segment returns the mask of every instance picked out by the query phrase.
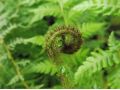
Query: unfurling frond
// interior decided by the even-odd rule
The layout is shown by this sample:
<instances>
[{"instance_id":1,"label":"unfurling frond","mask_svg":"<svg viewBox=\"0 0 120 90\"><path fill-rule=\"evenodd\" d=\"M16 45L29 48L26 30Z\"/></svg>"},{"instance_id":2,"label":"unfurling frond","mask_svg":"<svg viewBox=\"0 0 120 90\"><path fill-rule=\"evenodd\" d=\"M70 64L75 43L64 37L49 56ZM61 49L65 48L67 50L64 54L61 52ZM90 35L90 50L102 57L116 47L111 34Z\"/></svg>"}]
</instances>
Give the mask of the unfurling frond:
<instances>
[{"instance_id":1,"label":"unfurling frond","mask_svg":"<svg viewBox=\"0 0 120 90\"><path fill-rule=\"evenodd\" d=\"M57 57L55 56L59 53L71 54L77 51L78 51L78 50L80 47L82 43L81 33L76 29L77 28L67 26L66 28L66 26L62 26L62 27L55 28L57 29L53 31L49 31L46 37L46 42L45 40L46 44L45 45L47 46L45 46L47 53L48 51L48 55L51 57Z\"/></svg>"}]
</instances>

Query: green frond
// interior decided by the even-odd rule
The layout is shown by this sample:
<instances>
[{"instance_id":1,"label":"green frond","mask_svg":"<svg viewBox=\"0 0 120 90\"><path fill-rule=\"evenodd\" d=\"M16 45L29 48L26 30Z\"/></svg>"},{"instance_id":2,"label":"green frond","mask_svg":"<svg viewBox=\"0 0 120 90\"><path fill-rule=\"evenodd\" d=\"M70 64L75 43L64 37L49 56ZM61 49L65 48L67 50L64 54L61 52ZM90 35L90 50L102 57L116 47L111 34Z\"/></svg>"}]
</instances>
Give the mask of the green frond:
<instances>
[{"instance_id":1,"label":"green frond","mask_svg":"<svg viewBox=\"0 0 120 90\"><path fill-rule=\"evenodd\" d=\"M9 43L9 47L11 48L15 48L16 45L21 44L28 44L29 43L40 46L43 46L44 42L44 40L43 36L37 36L30 38L26 39L22 38L17 38L14 40L10 42L12 43Z\"/></svg>"},{"instance_id":2,"label":"green frond","mask_svg":"<svg viewBox=\"0 0 120 90\"><path fill-rule=\"evenodd\" d=\"M8 24L7 18L8 14L8 12L4 12L5 8L5 6L1 1L0 4L0 30L6 25Z\"/></svg>"},{"instance_id":3,"label":"green frond","mask_svg":"<svg viewBox=\"0 0 120 90\"><path fill-rule=\"evenodd\" d=\"M117 68L112 68L112 69L108 76L108 86L114 89L114 88L119 89L120 87L120 71L119 67L120 69L119 64Z\"/></svg>"},{"instance_id":4,"label":"green frond","mask_svg":"<svg viewBox=\"0 0 120 90\"><path fill-rule=\"evenodd\" d=\"M100 34L100 33L105 31L105 23L100 23L92 22L90 23L84 23L81 25L79 27L82 34L82 37L86 39L89 38L94 35L99 34Z\"/></svg>"},{"instance_id":5,"label":"green frond","mask_svg":"<svg viewBox=\"0 0 120 90\"><path fill-rule=\"evenodd\" d=\"M117 0L112 1L114 0L87 0L85 1L84 2L77 5L72 8L73 11L76 11L83 12L87 10L95 10L96 14L100 13L104 13L104 15L110 15L115 14L115 16L117 12L118 15L120 11L119 12L120 7L118 6L120 6L120 2ZM118 12L115 11L117 10Z\"/></svg>"},{"instance_id":6,"label":"green frond","mask_svg":"<svg viewBox=\"0 0 120 90\"><path fill-rule=\"evenodd\" d=\"M19 82L20 80L20 76L17 75L13 77L12 78L7 84L8 86L13 85ZM22 75L21 78L23 79Z\"/></svg>"},{"instance_id":7,"label":"green frond","mask_svg":"<svg viewBox=\"0 0 120 90\"><path fill-rule=\"evenodd\" d=\"M15 24L9 24L11 25L7 26L8 27L4 29L6 30L2 30L0 36L4 38L10 33L13 32L11 31L17 28L17 25Z\"/></svg>"},{"instance_id":8,"label":"green frond","mask_svg":"<svg viewBox=\"0 0 120 90\"><path fill-rule=\"evenodd\" d=\"M30 24L31 24L42 19L43 17L49 15L58 16L62 15L60 13L60 9L58 5L57 4L47 3L45 4L44 4L35 9L32 9L30 12L34 14L34 15L31 21L30 20Z\"/></svg>"},{"instance_id":9,"label":"green frond","mask_svg":"<svg viewBox=\"0 0 120 90\"><path fill-rule=\"evenodd\" d=\"M102 70L104 68L110 67L114 65L119 64L120 62L119 57L120 59L119 51L120 47L120 43L117 43L119 44L115 46L119 46L118 47L112 50L110 50L104 51L100 49L99 48L97 52L92 52L92 54L91 52L92 56L87 57L86 61L82 63L84 64L80 66L75 74L75 79L76 83L80 84L81 85L83 79L85 78L89 78L95 73ZM111 36L110 37L111 39ZM117 52L114 52L115 51Z\"/></svg>"},{"instance_id":10,"label":"green frond","mask_svg":"<svg viewBox=\"0 0 120 90\"><path fill-rule=\"evenodd\" d=\"M27 68L27 72L24 73L40 73L53 75L57 73L57 68L51 61L47 60L44 61L39 63L34 63L29 66L27 66L29 67L24 69L26 70Z\"/></svg>"},{"instance_id":11,"label":"green frond","mask_svg":"<svg viewBox=\"0 0 120 90\"><path fill-rule=\"evenodd\" d=\"M117 50L116 47L117 49L120 45L119 46L119 41L115 39L114 34L114 33L113 31L109 37L108 41L109 49L112 50Z\"/></svg>"},{"instance_id":12,"label":"green frond","mask_svg":"<svg viewBox=\"0 0 120 90\"><path fill-rule=\"evenodd\" d=\"M92 75L93 74L97 72L102 70L104 68L110 67L114 65L115 64L119 64L120 62L120 60L117 58L120 58L120 55L119 57L118 53L114 54L111 53L106 51L107 52L102 51L98 51L100 52L98 53L93 52L92 55L93 56L88 57L84 63L83 61L83 65L80 66L75 74L75 79L76 83L80 83L78 84L82 83L82 79L85 78L90 78ZM87 76L88 77L85 76L86 74Z\"/></svg>"},{"instance_id":13,"label":"green frond","mask_svg":"<svg viewBox=\"0 0 120 90\"><path fill-rule=\"evenodd\" d=\"M38 3L40 4L43 0L23 0L25 1L21 1L20 4L22 5L26 5L31 6Z\"/></svg>"},{"instance_id":14,"label":"green frond","mask_svg":"<svg viewBox=\"0 0 120 90\"><path fill-rule=\"evenodd\" d=\"M99 21L103 20L105 16L120 16L120 9L119 5L120 7L120 2L117 0L86 0L82 2L77 4L73 7L71 8L68 14L68 17L67 17L69 21L70 22L74 22L74 23L78 22L81 23L93 21ZM102 18L99 18L100 17Z\"/></svg>"},{"instance_id":15,"label":"green frond","mask_svg":"<svg viewBox=\"0 0 120 90\"><path fill-rule=\"evenodd\" d=\"M37 45L42 46L44 43L44 37L42 36L37 36L24 40L27 42Z\"/></svg>"}]
</instances>

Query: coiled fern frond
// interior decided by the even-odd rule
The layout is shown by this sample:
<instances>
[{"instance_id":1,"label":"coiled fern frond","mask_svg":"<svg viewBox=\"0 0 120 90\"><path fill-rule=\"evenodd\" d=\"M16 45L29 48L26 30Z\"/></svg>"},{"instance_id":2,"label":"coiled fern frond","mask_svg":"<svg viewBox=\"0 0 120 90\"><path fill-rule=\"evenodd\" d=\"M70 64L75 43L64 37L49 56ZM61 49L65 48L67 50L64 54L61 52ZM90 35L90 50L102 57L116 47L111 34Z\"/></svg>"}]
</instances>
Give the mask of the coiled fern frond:
<instances>
[{"instance_id":1,"label":"coiled fern frond","mask_svg":"<svg viewBox=\"0 0 120 90\"><path fill-rule=\"evenodd\" d=\"M72 54L77 51L80 47L82 43L81 34L76 28L67 26L61 26L57 28L53 31L49 31L46 37L46 42L45 47L47 51L49 56L52 57L56 57L59 53Z\"/></svg>"}]
</instances>

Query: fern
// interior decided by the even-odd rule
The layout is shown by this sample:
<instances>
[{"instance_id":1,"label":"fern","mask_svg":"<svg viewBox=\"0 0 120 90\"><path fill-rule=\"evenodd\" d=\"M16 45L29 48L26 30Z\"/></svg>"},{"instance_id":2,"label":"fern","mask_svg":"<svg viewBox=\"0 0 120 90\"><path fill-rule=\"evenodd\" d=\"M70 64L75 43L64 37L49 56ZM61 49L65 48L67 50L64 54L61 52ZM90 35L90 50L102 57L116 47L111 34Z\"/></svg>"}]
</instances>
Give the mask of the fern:
<instances>
[{"instance_id":1,"label":"fern","mask_svg":"<svg viewBox=\"0 0 120 90\"><path fill-rule=\"evenodd\" d=\"M26 73L44 73L44 74L50 74L50 75L53 75L57 73L57 67L53 64L50 61L46 60L44 62L37 63L37 64L35 63L35 64L31 64L28 68L25 69L26 72L26 69L28 69ZM29 67L30 69L28 69Z\"/></svg>"},{"instance_id":2,"label":"fern","mask_svg":"<svg viewBox=\"0 0 120 90\"><path fill-rule=\"evenodd\" d=\"M48 3L46 4L45 4L36 9L31 10L31 11L34 15L34 16L31 21L30 24L31 24L37 21L42 19L43 17L48 15L52 15L56 16L60 14L59 8L58 5L53 4L49 3Z\"/></svg>"},{"instance_id":3,"label":"fern","mask_svg":"<svg viewBox=\"0 0 120 90\"><path fill-rule=\"evenodd\" d=\"M73 22L77 24L76 22L80 22L81 24L85 22L94 21L104 21L102 20L106 17L107 18L106 16L118 16L120 15L119 6L120 4L118 0L113 0L115 1L111 0L85 0L84 2L80 3L77 5L76 5L70 9L69 14L68 12L68 17L67 17L69 21L69 22ZM101 17L103 18L98 18Z\"/></svg>"},{"instance_id":4,"label":"fern","mask_svg":"<svg viewBox=\"0 0 120 90\"><path fill-rule=\"evenodd\" d=\"M41 88L85 88L96 89L107 88L120 88L119 83L120 85L119 79L120 79L119 75L120 71L119 67L120 63L120 31L119 33L120 25L120 0L15 0L0 0L0 88L26 88L30 89ZM65 27L54 29L57 27L62 25ZM53 58L49 57L52 54ZM76 28L78 30L73 30Z\"/></svg>"},{"instance_id":5,"label":"fern","mask_svg":"<svg viewBox=\"0 0 120 90\"><path fill-rule=\"evenodd\" d=\"M43 44L44 41L44 38L41 36L37 36L30 38L26 39L20 38L16 38L16 40L12 41L11 42L9 45L10 48L13 49L14 49L16 45L21 44L25 44L23 45L30 43L35 44L33 45L43 46L44 42ZM41 42L41 43L40 44L40 42Z\"/></svg>"},{"instance_id":6,"label":"fern","mask_svg":"<svg viewBox=\"0 0 120 90\"><path fill-rule=\"evenodd\" d=\"M120 74L119 66L118 66L114 68L116 70L108 72L110 73L108 76L108 86L112 88L120 88L119 83L120 85L120 80L119 82L120 78L119 74Z\"/></svg>"},{"instance_id":7,"label":"fern","mask_svg":"<svg viewBox=\"0 0 120 90\"><path fill-rule=\"evenodd\" d=\"M80 30L82 34L82 37L86 39L89 38L94 35L98 34L99 31L99 35L102 31L103 33L105 29L105 23L96 23L92 22L90 23L84 23L80 26Z\"/></svg>"},{"instance_id":8,"label":"fern","mask_svg":"<svg viewBox=\"0 0 120 90\"><path fill-rule=\"evenodd\" d=\"M10 86L8 85L12 85L18 82L20 79L19 80L20 77L16 75L17 76L15 76L11 79L7 85ZM22 77L21 76L21 78L22 78Z\"/></svg>"},{"instance_id":9,"label":"fern","mask_svg":"<svg viewBox=\"0 0 120 90\"><path fill-rule=\"evenodd\" d=\"M113 0L115 1L109 0L86 0L88 1L84 1L84 2L77 5L72 8L72 10L84 12L84 11L89 10L91 9L96 10L97 13L101 13L101 12L105 14L103 15L110 15L114 14L114 11L116 14L115 10L118 10L118 11L117 15L119 13L119 6L120 4L118 0Z\"/></svg>"},{"instance_id":10,"label":"fern","mask_svg":"<svg viewBox=\"0 0 120 90\"><path fill-rule=\"evenodd\" d=\"M112 50L105 51L99 50L98 49L98 53L94 52L90 53L93 55L89 57L88 57L86 61L82 63L84 64L83 65L79 67L76 73L75 74L75 81L78 83L82 83L82 79L86 77L85 75L87 75L87 77L91 77L91 75L97 72L102 70L104 68L110 67L116 64L119 64L120 63L119 58L120 58L119 53L119 51L118 53L119 50L118 49L120 48L120 43L115 46L119 46L115 49L116 51L117 49L118 51L117 51L117 52L112 51ZM110 39L114 39L112 38L111 37L113 36L110 36L110 37L109 41L112 41ZM113 43L111 42L109 42L109 43ZM114 53L113 55L113 52L114 52Z\"/></svg>"},{"instance_id":11,"label":"fern","mask_svg":"<svg viewBox=\"0 0 120 90\"><path fill-rule=\"evenodd\" d=\"M13 29L17 28L17 25L13 24L10 24L9 27L8 27L4 30L6 31L2 30L4 32L1 32L0 36L4 38L10 33L13 31L11 30L15 30Z\"/></svg>"}]
</instances>

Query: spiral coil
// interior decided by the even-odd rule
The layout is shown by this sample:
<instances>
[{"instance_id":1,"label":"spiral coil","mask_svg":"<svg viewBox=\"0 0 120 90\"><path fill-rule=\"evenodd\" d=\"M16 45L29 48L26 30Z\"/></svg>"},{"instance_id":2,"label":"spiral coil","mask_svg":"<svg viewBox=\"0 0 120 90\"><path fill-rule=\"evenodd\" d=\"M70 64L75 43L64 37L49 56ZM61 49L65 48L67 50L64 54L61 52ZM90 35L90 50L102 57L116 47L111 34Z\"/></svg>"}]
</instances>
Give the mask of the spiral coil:
<instances>
[{"instance_id":1,"label":"spiral coil","mask_svg":"<svg viewBox=\"0 0 120 90\"><path fill-rule=\"evenodd\" d=\"M56 57L59 53L72 54L78 51L82 43L81 33L76 28L68 26L59 26L61 27L57 27L54 31L49 31L46 35L45 44L45 48L47 52L50 57Z\"/></svg>"}]
</instances>

